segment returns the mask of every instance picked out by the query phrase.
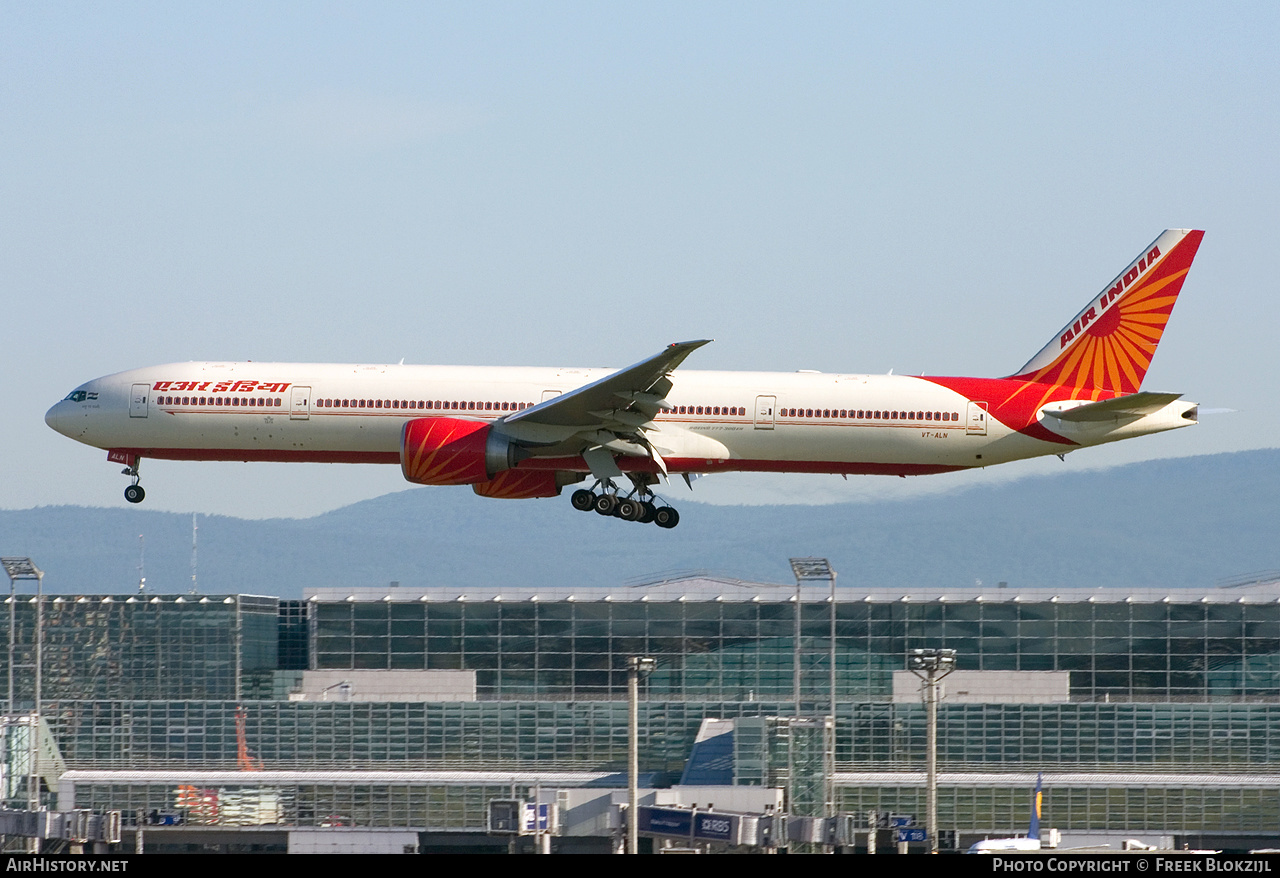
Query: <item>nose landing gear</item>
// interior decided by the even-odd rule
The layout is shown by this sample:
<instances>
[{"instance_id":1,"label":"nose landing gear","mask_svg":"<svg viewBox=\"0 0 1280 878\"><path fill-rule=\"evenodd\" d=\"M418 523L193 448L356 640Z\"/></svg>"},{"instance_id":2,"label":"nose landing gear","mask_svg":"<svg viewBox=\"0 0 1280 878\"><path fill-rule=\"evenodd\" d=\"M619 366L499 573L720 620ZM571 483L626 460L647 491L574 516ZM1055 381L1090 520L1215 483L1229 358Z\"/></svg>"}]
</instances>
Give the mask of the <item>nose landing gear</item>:
<instances>
[{"instance_id":1,"label":"nose landing gear","mask_svg":"<svg viewBox=\"0 0 1280 878\"><path fill-rule=\"evenodd\" d=\"M140 480L139 469L140 460L135 459L129 466L122 470L122 474L132 477L133 481L124 491L125 498L129 503L136 504L141 503L145 497L145 492L139 483Z\"/></svg>"}]
</instances>

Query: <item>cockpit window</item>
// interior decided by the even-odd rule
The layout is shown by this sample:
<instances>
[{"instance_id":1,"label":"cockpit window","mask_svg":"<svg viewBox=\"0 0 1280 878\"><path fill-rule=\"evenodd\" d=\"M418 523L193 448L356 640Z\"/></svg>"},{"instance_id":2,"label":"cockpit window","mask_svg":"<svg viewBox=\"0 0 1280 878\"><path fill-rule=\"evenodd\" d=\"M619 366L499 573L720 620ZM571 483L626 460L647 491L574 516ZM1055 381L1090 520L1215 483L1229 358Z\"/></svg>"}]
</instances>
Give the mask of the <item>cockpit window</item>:
<instances>
[{"instance_id":1,"label":"cockpit window","mask_svg":"<svg viewBox=\"0 0 1280 878\"><path fill-rule=\"evenodd\" d=\"M63 401L81 402L85 401L87 397L87 392L83 390L77 390L70 393Z\"/></svg>"}]
</instances>

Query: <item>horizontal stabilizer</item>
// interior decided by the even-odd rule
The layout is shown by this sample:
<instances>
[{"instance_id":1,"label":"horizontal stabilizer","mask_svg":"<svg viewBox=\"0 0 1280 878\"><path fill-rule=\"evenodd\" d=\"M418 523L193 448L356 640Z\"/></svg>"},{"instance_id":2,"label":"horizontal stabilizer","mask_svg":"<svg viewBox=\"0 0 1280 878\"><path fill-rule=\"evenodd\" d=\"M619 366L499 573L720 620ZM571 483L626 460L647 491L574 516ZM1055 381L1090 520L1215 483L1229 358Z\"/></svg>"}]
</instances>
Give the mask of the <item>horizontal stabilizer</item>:
<instances>
[{"instance_id":1,"label":"horizontal stabilizer","mask_svg":"<svg viewBox=\"0 0 1280 878\"><path fill-rule=\"evenodd\" d=\"M1060 420L1079 422L1100 422L1125 417L1140 417L1155 413L1180 398L1183 394L1171 393L1141 392L1116 398L1089 403L1059 411L1046 408L1044 413Z\"/></svg>"}]
</instances>

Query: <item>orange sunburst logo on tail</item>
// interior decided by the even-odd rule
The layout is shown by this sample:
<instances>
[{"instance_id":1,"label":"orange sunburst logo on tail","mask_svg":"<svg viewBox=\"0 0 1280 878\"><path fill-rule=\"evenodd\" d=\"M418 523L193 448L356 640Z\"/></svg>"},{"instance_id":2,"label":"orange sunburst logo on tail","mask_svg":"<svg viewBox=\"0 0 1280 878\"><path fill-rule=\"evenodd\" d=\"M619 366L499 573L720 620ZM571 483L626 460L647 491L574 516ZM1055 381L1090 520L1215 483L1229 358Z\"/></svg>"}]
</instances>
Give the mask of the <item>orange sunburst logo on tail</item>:
<instances>
[{"instance_id":1,"label":"orange sunburst logo on tail","mask_svg":"<svg viewBox=\"0 0 1280 878\"><path fill-rule=\"evenodd\" d=\"M1131 394L1139 390L1204 232L1179 230L1164 233L1045 347L1012 378L1035 383L1091 390L1095 399L1106 394Z\"/></svg>"},{"instance_id":2,"label":"orange sunburst logo on tail","mask_svg":"<svg viewBox=\"0 0 1280 878\"><path fill-rule=\"evenodd\" d=\"M1097 400L1135 393L1139 390L1204 233L1198 230L1167 230L1149 246L1016 374L1002 379L930 377L930 381L949 388L974 401L979 401L991 417L1026 435L1050 442L1071 446L1075 442L1050 430L1039 422L1040 409L1048 403L1066 400Z\"/></svg>"}]
</instances>

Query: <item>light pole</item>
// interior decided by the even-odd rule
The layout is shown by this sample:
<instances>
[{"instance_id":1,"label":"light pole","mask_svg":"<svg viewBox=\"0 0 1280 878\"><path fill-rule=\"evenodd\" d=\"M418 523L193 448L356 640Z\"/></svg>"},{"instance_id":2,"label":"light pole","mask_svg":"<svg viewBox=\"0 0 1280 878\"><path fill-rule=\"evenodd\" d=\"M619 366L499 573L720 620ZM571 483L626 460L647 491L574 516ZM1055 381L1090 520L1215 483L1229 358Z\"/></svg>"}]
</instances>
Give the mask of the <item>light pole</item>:
<instances>
[{"instance_id":1,"label":"light pole","mask_svg":"<svg viewBox=\"0 0 1280 878\"><path fill-rule=\"evenodd\" d=\"M927 741L927 803L926 828L929 838L930 853L936 854L938 850L937 814L937 689L941 680L955 669L956 653L955 649L913 649L908 655L907 665L909 670L923 681L926 709Z\"/></svg>"},{"instance_id":2,"label":"light pole","mask_svg":"<svg viewBox=\"0 0 1280 878\"><path fill-rule=\"evenodd\" d=\"M40 780L39 767L40 744L39 739L42 695L43 599L42 583L43 573L29 557L5 557L0 560L10 580L10 621L8 691L9 728L13 728L14 692L15 626L16 582L20 579L36 579L37 591L35 606L34 709L29 721L28 738L28 810L40 811L39 784ZM33 853L40 853L40 838L32 838L31 843Z\"/></svg>"},{"instance_id":3,"label":"light pole","mask_svg":"<svg viewBox=\"0 0 1280 878\"><path fill-rule=\"evenodd\" d=\"M628 675L628 695L629 715L628 738L628 812L627 821L628 827L627 854L638 854L638 686L640 674L650 674L656 667L656 659L649 657L640 657L632 656L627 659Z\"/></svg>"}]
</instances>

